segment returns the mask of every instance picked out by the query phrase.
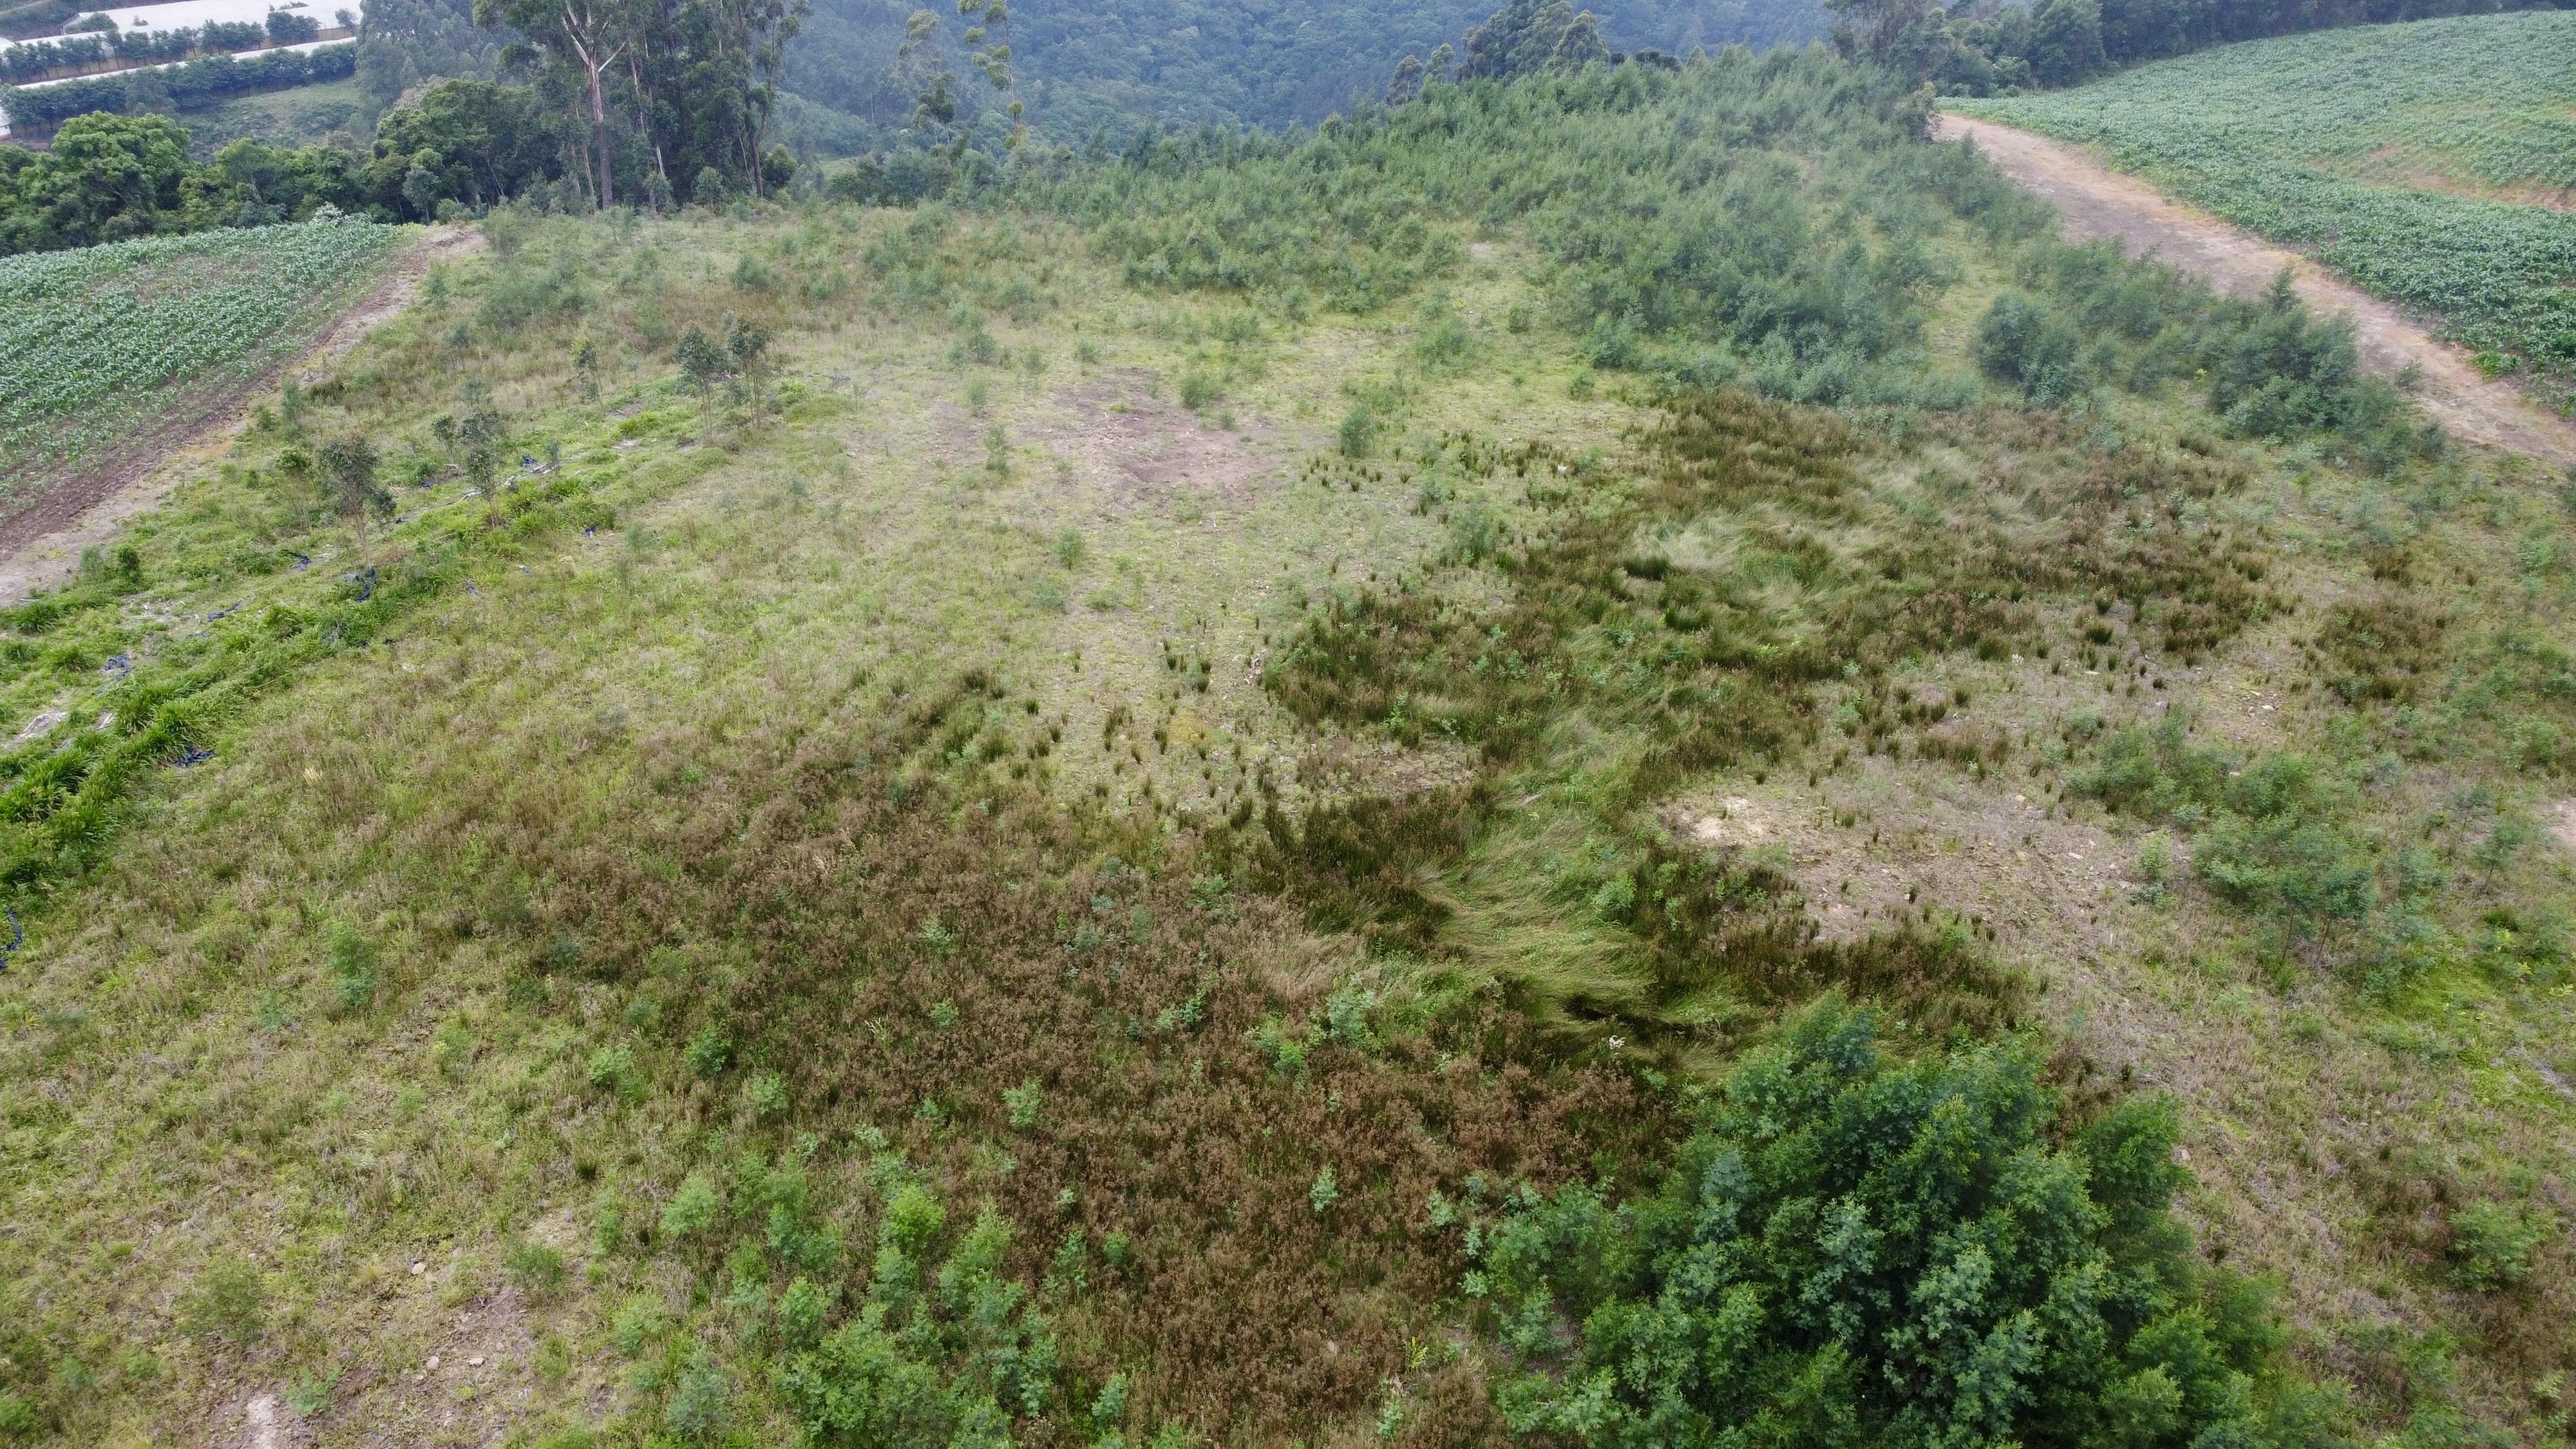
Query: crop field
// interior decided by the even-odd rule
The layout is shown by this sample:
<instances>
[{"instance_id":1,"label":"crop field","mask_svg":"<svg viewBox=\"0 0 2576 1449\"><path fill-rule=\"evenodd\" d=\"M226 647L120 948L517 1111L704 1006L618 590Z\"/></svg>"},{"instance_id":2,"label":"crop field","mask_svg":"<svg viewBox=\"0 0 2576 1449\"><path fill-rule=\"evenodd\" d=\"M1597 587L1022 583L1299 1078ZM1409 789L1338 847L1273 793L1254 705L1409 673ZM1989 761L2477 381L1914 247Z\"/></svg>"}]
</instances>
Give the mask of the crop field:
<instances>
[{"instance_id":1,"label":"crop field","mask_svg":"<svg viewBox=\"0 0 2576 1449\"><path fill-rule=\"evenodd\" d=\"M2477 350L2489 371L2529 368L2548 401L2563 402L2563 383L2576 358L2576 217L2567 211L2576 168L2576 13L2540 11L2345 29L2225 47L2150 65L2068 91L2005 99L1944 102L1962 112L2101 147L2114 164L2279 243L2301 249L2371 291L2437 315L2449 336Z\"/></svg>"},{"instance_id":2,"label":"crop field","mask_svg":"<svg viewBox=\"0 0 2576 1449\"><path fill-rule=\"evenodd\" d=\"M405 234L397 228L350 223L232 229L0 260L0 477L0 515L21 511L47 486L111 454L142 425L157 430L201 416L204 404L226 397L305 343L324 321L373 283L380 264Z\"/></svg>"}]
</instances>

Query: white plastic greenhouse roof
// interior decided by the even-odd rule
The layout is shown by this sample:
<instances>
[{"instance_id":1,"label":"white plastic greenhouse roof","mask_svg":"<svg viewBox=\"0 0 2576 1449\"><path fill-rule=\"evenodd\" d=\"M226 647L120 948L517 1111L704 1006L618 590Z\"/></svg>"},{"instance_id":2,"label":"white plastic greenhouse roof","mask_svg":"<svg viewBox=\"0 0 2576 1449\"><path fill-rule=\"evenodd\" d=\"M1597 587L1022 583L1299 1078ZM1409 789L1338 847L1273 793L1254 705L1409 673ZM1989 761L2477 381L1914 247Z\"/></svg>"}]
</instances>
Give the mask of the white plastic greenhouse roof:
<instances>
[{"instance_id":1,"label":"white plastic greenhouse roof","mask_svg":"<svg viewBox=\"0 0 2576 1449\"><path fill-rule=\"evenodd\" d=\"M225 22L262 24L270 10L285 9L311 18L325 29L336 28L335 11L346 8L354 17L359 13L358 0L172 0L168 3L83 12L81 19L104 13L121 30L155 31L199 27L210 22ZM0 50L20 43L0 38ZM64 37L39 37L35 43Z\"/></svg>"},{"instance_id":2,"label":"white plastic greenhouse roof","mask_svg":"<svg viewBox=\"0 0 2576 1449\"><path fill-rule=\"evenodd\" d=\"M285 0L285 4L264 0L174 0L170 3L128 7L83 13L107 15L120 29L160 29L201 26L209 22L263 22L267 13L274 9L295 10L330 28L335 0ZM357 15L359 6L353 2L336 5Z\"/></svg>"}]
</instances>

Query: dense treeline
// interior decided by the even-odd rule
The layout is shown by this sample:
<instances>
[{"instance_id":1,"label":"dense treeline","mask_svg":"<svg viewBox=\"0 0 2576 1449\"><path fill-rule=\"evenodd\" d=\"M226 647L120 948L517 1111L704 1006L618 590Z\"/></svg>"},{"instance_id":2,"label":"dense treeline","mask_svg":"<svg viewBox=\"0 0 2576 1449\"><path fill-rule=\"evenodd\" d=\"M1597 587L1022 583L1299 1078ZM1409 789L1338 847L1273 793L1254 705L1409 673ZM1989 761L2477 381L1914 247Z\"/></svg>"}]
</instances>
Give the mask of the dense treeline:
<instances>
[{"instance_id":1,"label":"dense treeline","mask_svg":"<svg viewBox=\"0 0 2576 1449\"><path fill-rule=\"evenodd\" d=\"M120 31L115 29L35 41L0 51L0 80L20 84L104 67L171 63L202 55L239 53L264 47L302 44L318 38L322 28L316 19L284 9L268 13L264 25L245 22L210 22L202 26ZM355 14L344 9L335 17L341 29L354 28Z\"/></svg>"},{"instance_id":2,"label":"dense treeline","mask_svg":"<svg viewBox=\"0 0 2576 1449\"><path fill-rule=\"evenodd\" d=\"M423 220L529 193L556 182L558 159L532 94L525 88L459 80L432 87L417 105L387 113L371 155L320 144L291 150L247 139L231 143L203 165L191 160L186 130L166 116L89 112L66 121L46 152L0 146L0 254L61 249L148 235L309 219L324 207L381 220Z\"/></svg>"},{"instance_id":3,"label":"dense treeline","mask_svg":"<svg viewBox=\"0 0 2576 1449\"><path fill-rule=\"evenodd\" d=\"M23 39L52 33L87 9L77 0L26 0L19 4L0 6L0 35L12 39Z\"/></svg>"},{"instance_id":4,"label":"dense treeline","mask_svg":"<svg viewBox=\"0 0 2576 1449\"><path fill-rule=\"evenodd\" d=\"M309 52L276 48L243 60L224 53L201 55L180 65L134 70L0 91L0 105L15 130L42 132L77 116L98 112L142 112L199 106L236 94L338 80L353 74L357 51L352 45L328 45Z\"/></svg>"},{"instance_id":5,"label":"dense treeline","mask_svg":"<svg viewBox=\"0 0 2576 1449\"><path fill-rule=\"evenodd\" d=\"M2065 86L2126 66L2224 43L2336 27L2533 8L2563 8L2568 0L2037 0L2034 4L1985 7L1965 3L1946 9L1927 0L1828 0L1845 19L1835 38L1846 49L1928 80L1945 93L1985 94L2018 88Z\"/></svg>"},{"instance_id":6,"label":"dense treeline","mask_svg":"<svg viewBox=\"0 0 2576 1449\"><path fill-rule=\"evenodd\" d=\"M626 201L661 205L769 190L779 183L771 174L785 158L768 137L784 50L808 10L804 0L593 0L569 5L540 0L476 0L476 21L520 36L503 53L503 64L535 72L534 98L563 156L565 174L583 186L589 204L605 208Z\"/></svg>"},{"instance_id":7,"label":"dense treeline","mask_svg":"<svg viewBox=\"0 0 2576 1449\"><path fill-rule=\"evenodd\" d=\"M485 34L508 41L494 63L531 77L529 84L446 79L381 117L369 152L318 145L291 151L255 142L234 143L205 165L190 162L184 130L150 114L258 86L343 78L364 66L372 89L407 85L420 58L398 41L267 53L247 62L216 55L173 66L6 92L7 112L24 129L62 128L49 154L0 146L0 251L42 250L157 233L305 218L323 205L385 221L434 219L518 198L583 210L635 201L658 207L775 191L793 176L796 162L767 138L782 48L802 14L798 0L690 0L554 8L535 0L488 0L477 17ZM437 0L421 0L388 19L472 65L479 54Z\"/></svg>"},{"instance_id":8,"label":"dense treeline","mask_svg":"<svg viewBox=\"0 0 2576 1449\"><path fill-rule=\"evenodd\" d=\"M1044 134L1075 143L1102 127L1122 135L1143 124L1285 127L1292 123L1313 124L1384 92L1390 67L1407 51L1425 55L1483 19L1493 0L1447 0L1390 8L1342 0L1310 5L1222 4L1209 0L1033 0L1015 9L1022 80L1031 122ZM787 83L794 91L894 132L910 120L915 94L896 64L911 6L887 0L821 0L788 62ZM1601 0L1596 27L1610 47L1655 47L1676 53L1740 42L1761 50L1823 37L1830 20L1818 0L1720 0L1713 4L1671 0ZM970 91L958 97L972 114L983 105Z\"/></svg>"},{"instance_id":9,"label":"dense treeline","mask_svg":"<svg viewBox=\"0 0 2576 1449\"><path fill-rule=\"evenodd\" d=\"M493 80L499 75L501 51L508 41L507 35L476 25L470 0L365 0L356 65L359 87L370 105L379 111L392 108L406 90L439 79Z\"/></svg>"}]
</instances>

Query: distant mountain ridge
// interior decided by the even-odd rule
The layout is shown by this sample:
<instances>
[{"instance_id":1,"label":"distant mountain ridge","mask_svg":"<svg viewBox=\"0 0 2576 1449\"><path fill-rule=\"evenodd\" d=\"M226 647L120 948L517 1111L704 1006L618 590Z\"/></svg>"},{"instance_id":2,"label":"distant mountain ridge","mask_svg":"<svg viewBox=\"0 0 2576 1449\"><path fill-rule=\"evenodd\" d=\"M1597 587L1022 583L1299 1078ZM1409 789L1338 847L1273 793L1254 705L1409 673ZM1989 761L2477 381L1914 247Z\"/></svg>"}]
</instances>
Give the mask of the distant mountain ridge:
<instances>
[{"instance_id":1,"label":"distant mountain ridge","mask_svg":"<svg viewBox=\"0 0 2576 1449\"><path fill-rule=\"evenodd\" d=\"M1142 121L1275 127L1317 122L1362 100L1382 97L1400 57L1461 43L1467 29L1489 18L1493 0L1442 0L1410 8L1335 0L1293 5L1277 0L1028 0L1014 8L1018 65L1035 125L1058 138L1079 138L1100 125L1123 131ZM906 124L913 97L894 75L895 53L910 6L899 0L819 0L789 55L787 90L885 127ZM1820 0L1609 0L1593 7L1607 45L1617 49L1657 48L1678 54L1740 42L1761 50L1820 39L1831 24Z\"/></svg>"}]
</instances>

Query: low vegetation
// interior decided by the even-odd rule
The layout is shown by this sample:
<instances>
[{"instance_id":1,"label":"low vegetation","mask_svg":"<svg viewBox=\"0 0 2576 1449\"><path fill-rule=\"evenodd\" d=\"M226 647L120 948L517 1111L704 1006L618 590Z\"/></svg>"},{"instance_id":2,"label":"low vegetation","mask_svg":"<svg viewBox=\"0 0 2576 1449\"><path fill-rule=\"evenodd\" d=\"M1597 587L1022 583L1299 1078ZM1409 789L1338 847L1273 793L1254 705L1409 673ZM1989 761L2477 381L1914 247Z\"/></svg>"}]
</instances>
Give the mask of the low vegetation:
<instances>
[{"instance_id":1,"label":"low vegetation","mask_svg":"<svg viewBox=\"0 0 2576 1449\"><path fill-rule=\"evenodd\" d=\"M1302 138L1164 138L1121 157L951 148L939 200L743 200L671 214L486 215L484 254L433 271L414 309L273 398L62 587L9 610L0 655L9 952L0 1013L0 1434L83 1444L228 1437L254 1412L326 1443L1505 1443L2555 1444L2567 1434L2570 863L2546 829L2576 758L2563 480L2430 432L2288 296L2226 303L2167 269L2053 241L2044 213L1968 152L1920 142L1917 92L1814 51L1448 83ZM327 226L152 240L172 253Z\"/></svg>"}]
</instances>

